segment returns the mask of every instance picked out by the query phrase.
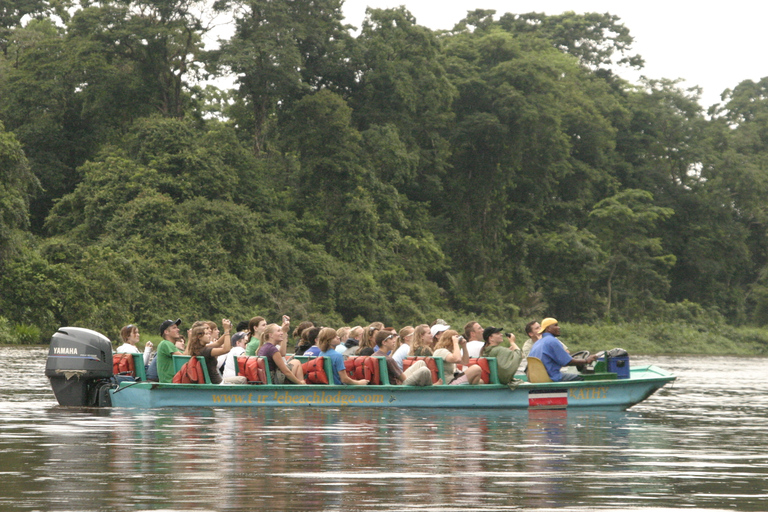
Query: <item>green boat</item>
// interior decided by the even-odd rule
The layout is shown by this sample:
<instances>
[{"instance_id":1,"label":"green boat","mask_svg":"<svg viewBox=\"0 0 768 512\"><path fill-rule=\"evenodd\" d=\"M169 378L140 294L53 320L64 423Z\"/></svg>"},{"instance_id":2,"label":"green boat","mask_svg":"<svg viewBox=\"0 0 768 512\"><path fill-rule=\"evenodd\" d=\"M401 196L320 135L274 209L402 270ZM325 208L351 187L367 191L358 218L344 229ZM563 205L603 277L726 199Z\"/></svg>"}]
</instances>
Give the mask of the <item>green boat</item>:
<instances>
[{"instance_id":1,"label":"green boat","mask_svg":"<svg viewBox=\"0 0 768 512\"><path fill-rule=\"evenodd\" d=\"M74 327L64 327L53 336L46 365L46 372L58 402L65 406L103 406L136 408L195 407L392 407L445 408L550 409L590 408L608 410L624 410L646 399L676 377L670 373L653 365L630 369L622 379L614 372L598 370L581 381L533 383L523 374L507 385L498 383L495 358L483 358L485 384L470 386L437 385L424 387L393 385L388 382L384 358L372 358L377 385L355 386L326 384L288 385L270 384L268 372L262 372L258 379L249 384L180 384L151 382L146 380L141 354L130 355L136 359L135 375L115 375L111 344L107 338L95 331ZM432 357L431 365L437 379L441 377L442 360ZM179 369L189 358L175 355L175 363ZM330 360L326 360L324 366L327 383L331 374Z\"/></svg>"}]
</instances>

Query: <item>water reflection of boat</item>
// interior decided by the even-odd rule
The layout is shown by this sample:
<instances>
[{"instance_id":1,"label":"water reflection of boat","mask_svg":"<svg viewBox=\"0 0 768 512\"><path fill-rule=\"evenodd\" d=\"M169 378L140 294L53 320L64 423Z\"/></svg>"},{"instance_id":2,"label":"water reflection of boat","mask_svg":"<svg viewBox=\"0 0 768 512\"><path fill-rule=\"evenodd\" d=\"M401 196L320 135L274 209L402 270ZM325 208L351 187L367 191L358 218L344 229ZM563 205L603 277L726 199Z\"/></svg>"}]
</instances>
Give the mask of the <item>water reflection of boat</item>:
<instances>
[{"instance_id":1,"label":"water reflection of boat","mask_svg":"<svg viewBox=\"0 0 768 512\"><path fill-rule=\"evenodd\" d=\"M625 409L642 401L676 377L653 365L631 369L628 379L596 379L585 381L537 383L515 382L511 385L489 384L478 386L437 386L425 387L385 385L353 386L323 385L237 385L179 384L133 381L116 382L113 377L111 344L107 338L94 331L70 327L60 329L53 337L45 369L58 401L63 405L147 408L189 406L220 407L418 407L441 408L567 409L578 408Z\"/></svg>"}]
</instances>

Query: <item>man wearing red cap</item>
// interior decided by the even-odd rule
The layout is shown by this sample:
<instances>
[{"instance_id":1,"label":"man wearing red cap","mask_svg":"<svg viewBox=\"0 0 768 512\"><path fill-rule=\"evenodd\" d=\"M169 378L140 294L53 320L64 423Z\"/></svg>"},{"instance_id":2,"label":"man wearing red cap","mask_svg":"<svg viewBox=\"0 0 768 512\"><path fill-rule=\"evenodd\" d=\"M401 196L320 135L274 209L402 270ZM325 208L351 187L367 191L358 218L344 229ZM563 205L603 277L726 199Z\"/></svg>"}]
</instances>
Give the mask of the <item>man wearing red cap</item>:
<instances>
[{"instance_id":1,"label":"man wearing red cap","mask_svg":"<svg viewBox=\"0 0 768 512\"><path fill-rule=\"evenodd\" d=\"M542 336L533 346L528 356L540 359L544 365L550 378L555 382L578 380L584 380L580 374L560 372L563 366L576 366L589 364L597 359L597 355L593 355L586 359L578 359L572 358L564 348L561 342L556 336L560 335L560 328L556 319L552 318L545 318L541 323L539 331Z\"/></svg>"}]
</instances>

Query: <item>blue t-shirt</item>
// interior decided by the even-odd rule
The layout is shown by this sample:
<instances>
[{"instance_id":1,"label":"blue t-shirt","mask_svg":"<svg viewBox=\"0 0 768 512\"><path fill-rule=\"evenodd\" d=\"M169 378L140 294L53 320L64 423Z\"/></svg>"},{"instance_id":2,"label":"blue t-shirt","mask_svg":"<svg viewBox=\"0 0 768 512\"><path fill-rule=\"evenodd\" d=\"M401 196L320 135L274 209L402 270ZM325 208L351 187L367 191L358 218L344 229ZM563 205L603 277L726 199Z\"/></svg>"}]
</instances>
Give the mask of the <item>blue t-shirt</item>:
<instances>
[{"instance_id":1,"label":"blue t-shirt","mask_svg":"<svg viewBox=\"0 0 768 512\"><path fill-rule=\"evenodd\" d=\"M315 357L320 355L321 352L318 346L312 346L301 355L306 356Z\"/></svg>"},{"instance_id":2,"label":"blue t-shirt","mask_svg":"<svg viewBox=\"0 0 768 512\"><path fill-rule=\"evenodd\" d=\"M319 356L326 357L330 358L332 363L334 384L341 385L342 383L339 374L340 371L347 371L344 362L344 358L342 354L338 353L335 349L332 348L324 352L320 352Z\"/></svg>"},{"instance_id":3,"label":"blue t-shirt","mask_svg":"<svg viewBox=\"0 0 768 512\"><path fill-rule=\"evenodd\" d=\"M545 367L549 376L553 381L558 382L562 380L561 368L569 364L572 358L564 349L561 342L553 335L546 331L542 336L533 346L528 356L540 359Z\"/></svg>"}]
</instances>

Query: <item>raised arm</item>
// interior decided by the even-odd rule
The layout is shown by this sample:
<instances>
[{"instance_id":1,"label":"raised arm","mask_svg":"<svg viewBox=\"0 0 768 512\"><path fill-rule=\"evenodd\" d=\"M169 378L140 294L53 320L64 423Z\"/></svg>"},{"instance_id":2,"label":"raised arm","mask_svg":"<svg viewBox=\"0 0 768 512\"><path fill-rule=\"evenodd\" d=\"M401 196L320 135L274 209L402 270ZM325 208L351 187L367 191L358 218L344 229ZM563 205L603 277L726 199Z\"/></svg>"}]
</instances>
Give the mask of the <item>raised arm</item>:
<instances>
[{"instance_id":1,"label":"raised arm","mask_svg":"<svg viewBox=\"0 0 768 512\"><path fill-rule=\"evenodd\" d=\"M228 319L223 319L222 324L224 331L224 333L216 343L216 347L212 349L211 354L212 356L217 357L221 355L229 353L231 349L231 335L230 335L232 324Z\"/></svg>"},{"instance_id":2,"label":"raised arm","mask_svg":"<svg viewBox=\"0 0 768 512\"><path fill-rule=\"evenodd\" d=\"M445 362L450 363L456 363L467 364L463 363L462 350L460 346L459 340L459 336L452 336L453 346L453 352L444 358ZM466 347L465 350L466 353Z\"/></svg>"},{"instance_id":3,"label":"raised arm","mask_svg":"<svg viewBox=\"0 0 768 512\"><path fill-rule=\"evenodd\" d=\"M290 317L287 315L283 315L282 320L283 321L281 329L285 334L282 341L279 346L279 349L282 356L285 357L287 352L288 335L290 328Z\"/></svg>"},{"instance_id":4,"label":"raised arm","mask_svg":"<svg viewBox=\"0 0 768 512\"><path fill-rule=\"evenodd\" d=\"M145 366L149 364L150 362L151 355L151 351L153 347L153 345L151 341L147 341L145 345L144 353L143 354L143 358Z\"/></svg>"},{"instance_id":5,"label":"raised arm","mask_svg":"<svg viewBox=\"0 0 768 512\"><path fill-rule=\"evenodd\" d=\"M510 350L514 351L515 350L520 350L518 346L516 344L516 338L514 334L509 332L509 336Z\"/></svg>"},{"instance_id":6,"label":"raised arm","mask_svg":"<svg viewBox=\"0 0 768 512\"><path fill-rule=\"evenodd\" d=\"M469 365L469 356L467 346L467 340L463 336L459 336L459 345L461 349L461 364L465 366Z\"/></svg>"}]
</instances>

